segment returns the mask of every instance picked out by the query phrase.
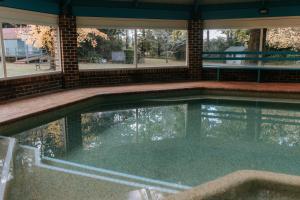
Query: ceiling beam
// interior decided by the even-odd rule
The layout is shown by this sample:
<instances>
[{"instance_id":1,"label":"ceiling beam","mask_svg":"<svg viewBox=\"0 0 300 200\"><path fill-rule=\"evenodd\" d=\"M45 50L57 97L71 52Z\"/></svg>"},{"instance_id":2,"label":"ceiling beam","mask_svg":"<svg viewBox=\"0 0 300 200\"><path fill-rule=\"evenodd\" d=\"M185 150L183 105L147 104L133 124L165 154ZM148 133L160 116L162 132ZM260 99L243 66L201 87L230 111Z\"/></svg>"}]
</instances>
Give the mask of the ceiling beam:
<instances>
[{"instance_id":1,"label":"ceiling beam","mask_svg":"<svg viewBox=\"0 0 300 200\"><path fill-rule=\"evenodd\" d=\"M72 8L71 6L72 0L61 0L60 7L60 9L61 13L66 14L71 14Z\"/></svg>"},{"instance_id":2,"label":"ceiling beam","mask_svg":"<svg viewBox=\"0 0 300 200\"><path fill-rule=\"evenodd\" d=\"M194 0L193 6L192 17L195 19L199 19L201 15L200 14L200 0Z\"/></svg>"},{"instance_id":3,"label":"ceiling beam","mask_svg":"<svg viewBox=\"0 0 300 200\"><path fill-rule=\"evenodd\" d=\"M133 0L133 5L134 7L138 7L139 1L140 0Z\"/></svg>"}]
</instances>

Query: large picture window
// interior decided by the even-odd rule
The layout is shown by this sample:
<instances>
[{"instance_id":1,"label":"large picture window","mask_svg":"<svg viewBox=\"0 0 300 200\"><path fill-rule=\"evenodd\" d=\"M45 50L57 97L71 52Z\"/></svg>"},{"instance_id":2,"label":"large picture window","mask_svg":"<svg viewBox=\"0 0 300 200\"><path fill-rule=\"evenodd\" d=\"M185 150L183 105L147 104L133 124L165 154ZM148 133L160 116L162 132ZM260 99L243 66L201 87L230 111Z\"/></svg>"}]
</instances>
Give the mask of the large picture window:
<instances>
[{"instance_id":1,"label":"large picture window","mask_svg":"<svg viewBox=\"0 0 300 200\"><path fill-rule=\"evenodd\" d=\"M187 31L179 30L152 29L138 29L137 32L138 47L137 51L138 59L138 67L150 67L171 66L186 66L186 51L187 35Z\"/></svg>"},{"instance_id":2,"label":"large picture window","mask_svg":"<svg viewBox=\"0 0 300 200\"><path fill-rule=\"evenodd\" d=\"M109 29L87 28L78 28L77 32L78 34L78 49L79 67L81 70L90 69L139 68L163 67L186 66L186 54L187 32L186 30L163 29Z\"/></svg>"},{"instance_id":3,"label":"large picture window","mask_svg":"<svg viewBox=\"0 0 300 200\"><path fill-rule=\"evenodd\" d=\"M203 62L204 67L208 67L237 68L241 67L256 68L286 68L291 69L300 67L300 28L290 27L286 28L268 28L246 29L214 29L204 30L203 38L204 40L204 49Z\"/></svg>"},{"instance_id":4,"label":"large picture window","mask_svg":"<svg viewBox=\"0 0 300 200\"><path fill-rule=\"evenodd\" d=\"M59 43L57 27L44 25L22 24L0 23L2 30L2 42L1 40L2 48L2 53L0 57L3 58L3 61L0 68L1 70L0 74L3 77L10 77L36 74L53 72L60 71L61 69L59 53Z\"/></svg>"}]
</instances>

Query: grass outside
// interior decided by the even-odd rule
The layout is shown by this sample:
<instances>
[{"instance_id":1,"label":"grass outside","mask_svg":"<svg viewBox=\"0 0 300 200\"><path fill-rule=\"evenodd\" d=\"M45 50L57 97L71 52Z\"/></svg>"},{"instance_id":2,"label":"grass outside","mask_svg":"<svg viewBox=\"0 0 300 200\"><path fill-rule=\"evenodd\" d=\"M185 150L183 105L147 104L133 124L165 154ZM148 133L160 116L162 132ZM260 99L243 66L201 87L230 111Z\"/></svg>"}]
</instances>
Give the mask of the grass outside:
<instances>
[{"instance_id":1,"label":"grass outside","mask_svg":"<svg viewBox=\"0 0 300 200\"><path fill-rule=\"evenodd\" d=\"M166 67L185 66L186 66L186 62L184 61L170 60L169 59L167 63L165 59L158 59L150 58L146 58L144 63L140 63L138 64L138 68L151 68ZM86 69L109 69L128 68L135 68L137 67L133 64L129 64L115 63L116 64L110 63L101 64L95 63L79 63L79 68L83 70Z\"/></svg>"},{"instance_id":2,"label":"grass outside","mask_svg":"<svg viewBox=\"0 0 300 200\"><path fill-rule=\"evenodd\" d=\"M28 75L46 73L58 71L61 71L60 67L56 68L56 70L50 69L50 65L48 64L41 64L40 68L36 69L36 64L33 63L29 64L18 64L6 62L7 76L10 77L21 76ZM140 68L163 67L185 66L186 65L185 61L179 61L169 60L167 64L165 59L145 59L145 63L137 65ZM124 64L118 63L114 64L106 63L108 64L86 63L79 63L79 67L81 70L90 69L110 69L131 68L135 68L137 67L133 64ZM4 77L3 73L3 69L1 65L0 66L0 77Z\"/></svg>"},{"instance_id":3,"label":"grass outside","mask_svg":"<svg viewBox=\"0 0 300 200\"><path fill-rule=\"evenodd\" d=\"M50 64L42 64L40 69L36 69L36 64L24 64L6 63L8 77L21 76L28 75L45 73L54 72L54 70L50 69ZM167 67L182 66L186 66L186 61L181 61L169 60L167 64L165 59L151 59L147 58L144 63L138 65L139 68L150 68ZM79 67L81 70L90 69L109 69L132 68L137 67L133 64L114 64L106 63L108 64L86 63L79 63ZM262 66L268 68L279 68L300 69L300 63L291 62L289 63L280 64L278 63L269 63ZM212 67L221 67L223 68L230 67L234 66L222 63L204 62L204 66L206 65ZM240 68L247 67L254 67L257 65L237 65L233 67ZM0 78L3 77L3 68L0 63ZM55 70L60 72L60 66Z\"/></svg>"}]
</instances>

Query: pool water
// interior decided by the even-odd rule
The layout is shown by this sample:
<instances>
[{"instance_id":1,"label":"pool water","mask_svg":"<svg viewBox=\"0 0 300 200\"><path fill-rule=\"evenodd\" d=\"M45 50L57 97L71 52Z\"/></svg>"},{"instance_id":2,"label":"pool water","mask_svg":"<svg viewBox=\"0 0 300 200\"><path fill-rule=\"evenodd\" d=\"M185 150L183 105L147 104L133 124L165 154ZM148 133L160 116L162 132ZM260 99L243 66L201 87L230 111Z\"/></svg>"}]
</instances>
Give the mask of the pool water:
<instances>
[{"instance_id":1,"label":"pool water","mask_svg":"<svg viewBox=\"0 0 300 200\"><path fill-rule=\"evenodd\" d=\"M39 148L44 160L48 158L65 162L71 165L85 167L86 169L105 170L110 174L120 173L122 177L131 176L177 185L181 188L189 188L220 177L232 172L245 169L270 171L295 175L300 175L300 105L291 103L275 103L263 101L237 100L231 99L191 97L181 97L179 98L142 99L122 104L89 106L66 114L46 124L40 124L29 130L21 130L14 136L21 144Z\"/></svg>"}]
</instances>

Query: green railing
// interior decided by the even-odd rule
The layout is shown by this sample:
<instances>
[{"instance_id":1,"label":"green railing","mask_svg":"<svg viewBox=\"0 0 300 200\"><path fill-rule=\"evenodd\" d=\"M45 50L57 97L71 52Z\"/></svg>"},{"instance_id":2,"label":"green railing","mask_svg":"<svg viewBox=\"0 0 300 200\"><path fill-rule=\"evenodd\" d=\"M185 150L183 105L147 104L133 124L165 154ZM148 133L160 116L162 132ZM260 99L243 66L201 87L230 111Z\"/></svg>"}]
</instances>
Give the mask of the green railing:
<instances>
[{"instance_id":1,"label":"green railing","mask_svg":"<svg viewBox=\"0 0 300 200\"><path fill-rule=\"evenodd\" d=\"M259 52L241 51L243 52L233 51L227 51L219 52L215 52L211 51L213 52L203 52L203 54L240 54L261 55L300 55L300 52L288 51L273 51Z\"/></svg>"},{"instance_id":2,"label":"green railing","mask_svg":"<svg viewBox=\"0 0 300 200\"><path fill-rule=\"evenodd\" d=\"M237 69L244 69L257 70L257 81L260 82L260 74L262 69L267 70L296 70L300 70L300 52L290 51L266 51L262 52L246 51L226 51L222 52L203 52L202 57L203 61L209 61L211 63L203 66L208 66L211 68L217 68L217 80L221 79L220 78L220 69L232 68ZM247 62L239 64L230 64L225 61L252 61L248 63ZM299 68L295 64L299 62ZM213 61L219 62L214 64ZM220 61L224 61L224 63L220 63ZM253 61L257 61L256 65ZM264 66L266 63L268 67ZM288 62L292 62L290 65ZM285 65L289 65L291 66L283 66Z\"/></svg>"},{"instance_id":3,"label":"green railing","mask_svg":"<svg viewBox=\"0 0 300 200\"><path fill-rule=\"evenodd\" d=\"M234 60L253 61L300 61L300 52L282 51L277 52L271 51L267 52L203 52L202 56L203 60L225 60L223 61L230 60ZM287 57L269 57L271 56L289 56ZM244 55L245 57L235 57L237 55ZM250 55L256 56L258 57L247 57ZM230 56L230 57L227 55L236 55L234 56ZM214 56L216 55L220 55L218 57Z\"/></svg>"}]
</instances>

